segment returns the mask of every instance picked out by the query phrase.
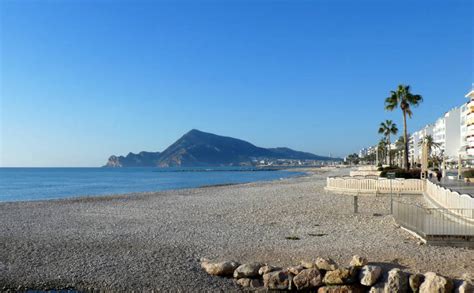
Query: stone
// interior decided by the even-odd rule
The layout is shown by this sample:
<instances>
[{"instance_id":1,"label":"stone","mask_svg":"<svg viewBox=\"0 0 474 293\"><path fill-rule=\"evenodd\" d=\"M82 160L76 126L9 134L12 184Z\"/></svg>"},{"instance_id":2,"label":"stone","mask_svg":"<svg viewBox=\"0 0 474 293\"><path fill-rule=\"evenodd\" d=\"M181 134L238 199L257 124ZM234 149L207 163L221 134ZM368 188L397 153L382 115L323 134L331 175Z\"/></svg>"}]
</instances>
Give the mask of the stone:
<instances>
[{"instance_id":1,"label":"stone","mask_svg":"<svg viewBox=\"0 0 474 293\"><path fill-rule=\"evenodd\" d=\"M234 272L234 271L239 265L239 263L233 261L229 261L214 263L208 261L208 260L204 260L201 264L201 266L208 274L216 276L232 276Z\"/></svg>"},{"instance_id":2,"label":"stone","mask_svg":"<svg viewBox=\"0 0 474 293\"><path fill-rule=\"evenodd\" d=\"M341 286L328 286L320 287L317 292L320 293L362 293L366 292L366 289L359 285L343 285Z\"/></svg>"},{"instance_id":3,"label":"stone","mask_svg":"<svg viewBox=\"0 0 474 293\"><path fill-rule=\"evenodd\" d=\"M259 279L241 278L242 279L237 279L236 278L235 283L243 287L248 288L259 288L263 286L262 281Z\"/></svg>"},{"instance_id":4,"label":"stone","mask_svg":"<svg viewBox=\"0 0 474 293\"><path fill-rule=\"evenodd\" d=\"M286 271L275 271L263 275L263 277L264 287L271 290L286 290L289 288L290 284L290 280L289 276L290 274Z\"/></svg>"},{"instance_id":5,"label":"stone","mask_svg":"<svg viewBox=\"0 0 474 293\"><path fill-rule=\"evenodd\" d=\"M306 269L317 268L315 263L314 262L302 260L300 264L302 266Z\"/></svg>"},{"instance_id":6,"label":"stone","mask_svg":"<svg viewBox=\"0 0 474 293\"><path fill-rule=\"evenodd\" d=\"M248 278L242 278L240 279L236 279L235 282L237 285L244 287L250 287L250 283L252 279Z\"/></svg>"},{"instance_id":7,"label":"stone","mask_svg":"<svg viewBox=\"0 0 474 293\"><path fill-rule=\"evenodd\" d=\"M266 266L262 266L259 270L259 275L263 275L273 271L281 270L281 268L269 265L264 265Z\"/></svg>"},{"instance_id":8,"label":"stone","mask_svg":"<svg viewBox=\"0 0 474 293\"><path fill-rule=\"evenodd\" d=\"M320 270L329 271L335 270L338 269L338 266L332 259L328 258L327 259L320 257L318 257L315 262L316 267Z\"/></svg>"},{"instance_id":9,"label":"stone","mask_svg":"<svg viewBox=\"0 0 474 293\"><path fill-rule=\"evenodd\" d=\"M380 277L382 273L382 268L378 266L372 265L364 265L359 273L359 279L361 284L367 286L372 286L377 282Z\"/></svg>"},{"instance_id":10,"label":"stone","mask_svg":"<svg viewBox=\"0 0 474 293\"><path fill-rule=\"evenodd\" d=\"M358 255L354 255L350 263L350 266L357 267L362 267L368 264L368 260L365 258Z\"/></svg>"},{"instance_id":11,"label":"stone","mask_svg":"<svg viewBox=\"0 0 474 293\"><path fill-rule=\"evenodd\" d=\"M312 269L305 269L303 270L297 275L293 278L293 282L296 287L298 290L307 289L311 289L316 288L323 285L322 281L322 277L321 274L318 269L314 268L310 268Z\"/></svg>"},{"instance_id":12,"label":"stone","mask_svg":"<svg viewBox=\"0 0 474 293\"><path fill-rule=\"evenodd\" d=\"M238 279L243 278L251 278L258 277L259 275L259 270L263 265L260 263L251 263L249 264L243 264L236 268L233 274L234 278Z\"/></svg>"},{"instance_id":13,"label":"stone","mask_svg":"<svg viewBox=\"0 0 474 293\"><path fill-rule=\"evenodd\" d=\"M374 286L370 288L369 293L385 293L384 284L385 283L379 283Z\"/></svg>"},{"instance_id":14,"label":"stone","mask_svg":"<svg viewBox=\"0 0 474 293\"><path fill-rule=\"evenodd\" d=\"M352 268L341 268L331 271L327 271L324 277L323 282L324 284L329 285L336 285L351 284L355 282L356 273L357 273L356 269Z\"/></svg>"},{"instance_id":15,"label":"stone","mask_svg":"<svg viewBox=\"0 0 474 293\"><path fill-rule=\"evenodd\" d=\"M386 292L399 292L401 293L408 292L408 278L406 274L398 268L394 268L388 272L388 276L387 281L384 286L385 293Z\"/></svg>"},{"instance_id":16,"label":"stone","mask_svg":"<svg viewBox=\"0 0 474 293\"><path fill-rule=\"evenodd\" d=\"M418 292L420 286L423 281L424 277L422 274L413 274L409 276L409 285L413 293L414 292Z\"/></svg>"},{"instance_id":17,"label":"stone","mask_svg":"<svg viewBox=\"0 0 474 293\"><path fill-rule=\"evenodd\" d=\"M297 275L306 268L302 267L304 266L299 265L297 266L292 266L287 268L287 271L294 275Z\"/></svg>"},{"instance_id":18,"label":"stone","mask_svg":"<svg viewBox=\"0 0 474 293\"><path fill-rule=\"evenodd\" d=\"M468 280L461 280L457 286L455 288L454 292L457 293L470 293L474 292L474 287L473 283Z\"/></svg>"},{"instance_id":19,"label":"stone","mask_svg":"<svg viewBox=\"0 0 474 293\"><path fill-rule=\"evenodd\" d=\"M427 272L424 276L425 278L419 289L419 293L425 293L436 292L441 293L452 292L454 288L452 280L448 279L433 272Z\"/></svg>"}]
</instances>

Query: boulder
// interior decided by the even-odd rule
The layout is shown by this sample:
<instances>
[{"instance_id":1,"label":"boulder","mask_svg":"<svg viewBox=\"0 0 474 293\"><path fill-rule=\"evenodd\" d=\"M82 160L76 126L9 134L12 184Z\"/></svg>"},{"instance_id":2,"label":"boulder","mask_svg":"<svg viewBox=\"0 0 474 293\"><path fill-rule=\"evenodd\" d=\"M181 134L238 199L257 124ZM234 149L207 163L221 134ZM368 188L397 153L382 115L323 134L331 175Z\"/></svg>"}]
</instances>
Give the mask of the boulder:
<instances>
[{"instance_id":1,"label":"boulder","mask_svg":"<svg viewBox=\"0 0 474 293\"><path fill-rule=\"evenodd\" d=\"M338 269L338 265L331 259L330 258L326 258L318 257L315 262L316 267L320 270L329 271L335 270Z\"/></svg>"},{"instance_id":2,"label":"boulder","mask_svg":"<svg viewBox=\"0 0 474 293\"><path fill-rule=\"evenodd\" d=\"M452 280L446 278L436 274L437 273L431 272L429 272L424 275L425 278L419 289L419 292L422 293L436 292L441 293L452 292L454 287L453 284Z\"/></svg>"},{"instance_id":3,"label":"boulder","mask_svg":"<svg viewBox=\"0 0 474 293\"><path fill-rule=\"evenodd\" d=\"M318 269L314 268L310 268L312 269L305 269L303 270L297 275L293 278L293 282L297 289L299 290L316 288L323 285L322 281L322 277L321 274Z\"/></svg>"},{"instance_id":4,"label":"boulder","mask_svg":"<svg viewBox=\"0 0 474 293\"><path fill-rule=\"evenodd\" d=\"M368 264L368 260L365 258L358 255L354 255L351 261L350 262L350 266L357 267L362 267Z\"/></svg>"},{"instance_id":5,"label":"boulder","mask_svg":"<svg viewBox=\"0 0 474 293\"><path fill-rule=\"evenodd\" d=\"M388 276L387 281L384 286L385 293L386 292L399 292L401 293L408 292L408 278L406 274L398 268L394 268L388 272Z\"/></svg>"},{"instance_id":6,"label":"boulder","mask_svg":"<svg viewBox=\"0 0 474 293\"><path fill-rule=\"evenodd\" d=\"M304 266L299 265L297 266L292 266L287 268L287 271L294 275L297 275L306 268L302 267Z\"/></svg>"},{"instance_id":7,"label":"boulder","mask_svg":"<svg viewBox=\"0 0 474 293\"><path fill-rule=\"evenodd\" d=\"M468 280L461 280L457 285L455 288L454 292L457 293L470 293L474 292L474 287L472 282Z\"/></svg>"},{"instance_id":8,"label":"boulder","mask_svg":"<svg viewBox=\"0 0 474 293\"><path fill-rule=\"evenodd\" d=\"M372 286L377 282L380 277L382 273L382 268L378 266L372 265L365 265L361 270L359 273L359 279L361 284L367 286Z\"/></svg>"},{"instance_id":9,"label":"boulder","mask_svg":"<svg viewBox=\"0 0 474 293\"><path fill-rule=\"evenodd\" d=\"M251 278L258 277L259 275L259 270L263 265L260 263L251 263L249 264L243 264L237 267L233 273L234 278L240 279L241 278Z\"/></svg>"},{"instance_id":10,"label":"boulder","mask_svg":"<svg viewBox=\"0 0 474 293\"><path fill-rule=\"evenodd\" d=\"M357 273L357 270L353 268L341 268L331 271L327 271L324 277L323 282L324 284L329 285L336 285L351 284L355 282L355 278Z\"/></svg>"},{"instance_id":11,"label":"boulder","mask_svg":"<svg viewBox=\"0 0 474 293\"><path fill-rule=\"evenodd\" d=\"M243 287L248 288L258 288L263 286L262 281L259 279L241 278L242 279L237 279L236 278L235 283Z\"/></svg>"},{"instance_id":12,"label":"boulder","mask_svg":"<svg viewBox=\"0 0 474 293\"><path fill-rule=\"evenodd\" d=\"M362 293L367 292L365 288L359 285L342 285L340 286L328 286L320 287L317 292L320 293Z\"/></svg>"},{"instance_id":13,"label":"boulder","mask_svg":"<svg viewBox=\"0 0 474 293\"><path fill-rule=\"evenodd\" d=\"M274 271L281 270L281 268L269 265L264 265L266 266L262 266L259 270L259 275L263 275L270 272Z\"/></svg>"},{"instance_id":14,"label":"boulder","mask_svg":"<svg viewBox=\"0 0 474 293\"><path fill-rule=\"evenodd\" d=\"M304 260L302 261L301 261L300 265L304 267L306 269L317 268L315 263L310 261L306 261Z\"/></svg>"},{"instance_id":15,"label":"boulder","mask_svg":"<svg viewBox=\"0 0 474 293\"><path fill-rule=\"evenodd\" d=\"M420 286L423 281L424 278L422 274L413 274L409 276L409 285L413 293L414 292L418 292Z\"/></svg>"},{"instance_id":16,"label":"boulder","mask_svg":"<svg viewBox=\"0 0 474 293\"><path fill-rule=\"evenodd\" d=\"M263 277L264 287L271 290L286 290L288 289L290 285L290 281L289 274L287 271L275 271L263 275Z\"/></svg>"},{"instance_id":17,"label":"boulder","mask_svg":"<svg viewBox=\"0 0 474 293\"><path fill-rule=\"evenodd\" d=\"M232 276L234 272L234 271L239 265L239 263L233 261L229 261L214 263L208 261L208 260L204 260L201 264L201 266L208 274L216 276Z\"/></svg>"}]
</instances>

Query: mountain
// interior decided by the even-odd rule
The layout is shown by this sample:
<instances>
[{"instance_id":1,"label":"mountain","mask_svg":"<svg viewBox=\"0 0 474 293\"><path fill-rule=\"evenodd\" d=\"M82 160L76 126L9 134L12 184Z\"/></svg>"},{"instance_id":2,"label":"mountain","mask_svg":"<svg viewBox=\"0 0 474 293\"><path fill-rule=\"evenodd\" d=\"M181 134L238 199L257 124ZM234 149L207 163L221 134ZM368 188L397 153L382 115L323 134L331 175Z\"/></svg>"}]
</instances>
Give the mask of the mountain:
<instances>
[{"instance_id":1,"label":"mountain","mask_svg":"<svg viewBox=\"0 0 474 293\"><path fill-rule=\"evenodd\" d=\"M126 157L120 156L111 156L108 161L105 167L150 167L154 166L161 167L184 167L249 165L253 160L270 159L318 160L323 161L336 159L319 156L309 153L296 151L291 149L282 147L278 148L264 148L258 147L250 143L239 139L212 134L193 129L184 135L174 143L161 153L146 152L142 152L138 154L129 153Z\"/></svg>"},{"instance_id":2,"label":"mountain","mask_svg":"<svg viewBox=\"0 0 474 293\"><path fill-rule=\"evenodd\" d=\"M130 152L127 156L117 156L113 155L109 158L107 163L104 167L155 167L160 157L160 152L143 152L136 154Z\"/></svg>"}]
</instances>

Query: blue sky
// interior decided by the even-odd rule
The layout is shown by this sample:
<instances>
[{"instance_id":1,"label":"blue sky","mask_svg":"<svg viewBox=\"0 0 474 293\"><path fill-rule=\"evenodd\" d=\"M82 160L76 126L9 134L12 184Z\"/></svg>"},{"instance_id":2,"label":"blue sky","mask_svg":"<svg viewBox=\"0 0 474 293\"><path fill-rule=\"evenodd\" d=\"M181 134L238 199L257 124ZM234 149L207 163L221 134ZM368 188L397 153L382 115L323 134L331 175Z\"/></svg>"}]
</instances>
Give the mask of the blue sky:
<instances>
[{"instance_id":1,"label":"blue sky","mask_svg":"<svg viewBox=\"0 0 474 293\"><path fill-rule=\"evenodd\" d=\"M424 96L425 103L415 111L409 126L409 132L433 121L444 112L463 103L474 79L473 6L470 0L424 1L335 1L4 1L0 1L1 47L0 166L98 166L104 164L109 155L142 151L161 151L191 128L241 138L263 147L286 146L323 155L331 154L341 156L378 141L377 126L383 119L393 119L401 126L401 112L388 113L383 110L384 97L400 83L410 84L415 92Z\"/></svg>"}]
</instances>

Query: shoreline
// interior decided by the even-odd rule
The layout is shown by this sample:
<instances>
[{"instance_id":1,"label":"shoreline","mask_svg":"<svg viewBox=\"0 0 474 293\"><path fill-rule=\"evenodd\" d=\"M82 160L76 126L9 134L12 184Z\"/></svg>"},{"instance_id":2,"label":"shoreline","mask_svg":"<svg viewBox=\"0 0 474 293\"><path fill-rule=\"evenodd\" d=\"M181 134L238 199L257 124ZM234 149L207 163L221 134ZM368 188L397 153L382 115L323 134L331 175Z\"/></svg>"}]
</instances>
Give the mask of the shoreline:
<instances>
[{"instance_id":1,"label":"shoreline","mask_svg":"<svg viewBox=\"0 0 474 293\"><path fill-rule=\"evenodd\" d=\"M293 175L276 179L260 180L245 182L240 182L232 183L234 182L211 184L207 185L203 185L192 187L177 188L160 190L150 191L142 191L121 193L103 194L95 194L77 195L69 197L61 197L45 199L44 198L40 199L18 200L8 201L0 201L0 205L9 203L32 202L52 201L75 200L79 200L89 198L120 197L137 196L152 193L158 193L179 191L186 190L199 189L217 187L240 185L263 182L271 182L284 180L308 176L312 174L308 171L299 171L288 169L280 169L278 170L273 170L271 171L285 171L289 172L302 173L297 175ZM260 170L254 172L266 171L270 171L268 170ZM202 172L208 172L207 170ZM252 170L247 172L253 172Z\"/></svg>"},{"instance_id":2,"label":"shoreline","mask_svg":"<svg viewBox=\"0 0 474 293\"><path fill-rule=\"evenodd\" d=\"M310 260L319 256L332 258L341 265L346 264L355 253L383 266L391 266L395 263L404 270L414 272L434 271L452 277L461 277L463 273L474 271L474 251L466 249L420 245L418 240L397 226L389 214L388 198L359 197L359 214L352 214L352 197L325 193L323 189L328 175L347 171L333 170L289 179L212 187L113 196L12 203L0 204L0 271L0 288L28 288L32 289L55 288L94 288L117 291L143 290L184 291L238 291L232 280L209 277L200 267L199 259L204 257L215 261L234 259L244 262L258 261L283 266L294 264L304 259ZM288 240L287 236L298 236L300 240ZM420 198L408 198L415 201Z\"/></svg>"}]
</instances>

